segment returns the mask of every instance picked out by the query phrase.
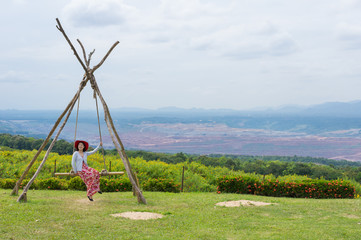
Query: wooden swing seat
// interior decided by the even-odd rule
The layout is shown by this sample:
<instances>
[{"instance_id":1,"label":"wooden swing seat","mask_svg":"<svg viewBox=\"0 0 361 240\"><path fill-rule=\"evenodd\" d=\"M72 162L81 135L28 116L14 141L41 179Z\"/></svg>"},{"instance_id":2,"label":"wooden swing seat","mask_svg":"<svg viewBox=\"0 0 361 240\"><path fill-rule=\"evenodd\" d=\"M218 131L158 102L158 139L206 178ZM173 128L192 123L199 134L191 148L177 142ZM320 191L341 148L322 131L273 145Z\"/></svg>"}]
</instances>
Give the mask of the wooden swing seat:
<instances>
[{"instance_id":1,"label":"wooden swing seat","mask_svg":"<svg viewBox=\"0 0 361 240\"><path fill-rule=\"evenodd\" d=\"M118 175L124 175L124 172L109 172L102 170L104 171L99 172L100 174L100 176ZM68 173L56 173L53 175L58 176L69 176L73 177L78 176L74 173L70 173L70 172Z\"/></svg>"}]
</instances>

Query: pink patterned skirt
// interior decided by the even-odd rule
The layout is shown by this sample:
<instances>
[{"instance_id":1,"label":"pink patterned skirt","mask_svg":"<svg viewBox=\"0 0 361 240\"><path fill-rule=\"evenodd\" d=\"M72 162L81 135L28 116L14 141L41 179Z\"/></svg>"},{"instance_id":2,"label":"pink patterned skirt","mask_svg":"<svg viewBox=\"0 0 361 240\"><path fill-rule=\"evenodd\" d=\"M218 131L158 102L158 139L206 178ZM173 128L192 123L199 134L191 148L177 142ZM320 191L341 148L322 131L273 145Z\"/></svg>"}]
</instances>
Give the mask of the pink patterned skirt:
<instances>
[{"instance_id":1,"label":"pink patterned skirt","mask_svg":"<svg viewBox=\"0 0 361 240\"><path fill-rule=\"evenodd\" d=\"M98 171L85 165L85 164L83 161L82 167L82 171L79 171L78 174L86 185L87 187L87 196L92 197L96 192L100 191L100 183L99 178L100 180L100 175Z\"/></svg>"}]
</instances>

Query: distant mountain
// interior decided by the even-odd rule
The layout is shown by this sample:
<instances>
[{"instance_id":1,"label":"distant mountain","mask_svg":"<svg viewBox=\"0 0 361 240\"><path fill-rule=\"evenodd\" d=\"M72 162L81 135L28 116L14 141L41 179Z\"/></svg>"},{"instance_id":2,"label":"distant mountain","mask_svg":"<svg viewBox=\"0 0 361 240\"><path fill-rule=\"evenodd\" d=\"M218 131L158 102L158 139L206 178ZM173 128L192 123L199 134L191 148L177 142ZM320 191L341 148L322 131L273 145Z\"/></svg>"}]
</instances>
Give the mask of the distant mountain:
<instances>
[{"instance_id":1,"label":"distant mountain","mask_svg":"<svg viewBox=\"0 0 361 240\"><path fill-rule=\"evenodd\" d=\"M344 117L361 117L361 100L349 102L329 102L321 104L309 106L287 106L280 108L271 110L263 111L266 112L276 114L290 114L294 115L294 114L306 116L321 116Z\"/></svg>"},{"instance_id":2,"label":"distant mountain","mask_svg":"<svg viewBox=\"0 0 361 240\"><path fill-rule=\"evenodd\" d=\"M345 116L361 116L361 101L355 101L346 103L338 102L332 102L314 106L309 108L306 112L309 114L316 114L320 112L325 115L330 116L336 116L336 115L340 117Z\"/></svg>"},{"instance_id":3,"label":"distant mountain","mask_svg":"<svg viewBox=\"0 0 361 240\"><path fill-rule=\"evenodd\" d=\"M163 116L175 117L204 116L249 116L272 115L293 116L291 115L308 116L342 117L361 117L361 100L349 102L329 102L321 104L308 106L292 105L288 105L275 108L267 108L248 110L220 109L213 109L193 108L187 109L175 107L165 107L157 109L133 108L119 108L111 109L111 114L120 117L130 118ZM9 119L15 120L30 119L56 119L61 114L63 110L0 110L0 120ZM94 111L85 110L81 110L81 114L86 118L92 118L94 115Z\"/></svg>"},{"instance_id":4,"label":"distant mountain","mask_svg":"<svg viewBox=\"0 0 361 240\"><path fill-rule=\"evenodd\" d=\"M186 109L174 107L166 107L151 111L149 112L156 113L178 113L185 114L208 115L212 115L216 116L225 115L241 115L245 116L273 115L290 115L313 116L336 117L361 117L361 99L356 101L348 102L329 102L321 104L307 106L293 105L288 105L276 108L268 108L245 110L221 109L208 109L196 108Z\"/></svg>"}]
</instances>

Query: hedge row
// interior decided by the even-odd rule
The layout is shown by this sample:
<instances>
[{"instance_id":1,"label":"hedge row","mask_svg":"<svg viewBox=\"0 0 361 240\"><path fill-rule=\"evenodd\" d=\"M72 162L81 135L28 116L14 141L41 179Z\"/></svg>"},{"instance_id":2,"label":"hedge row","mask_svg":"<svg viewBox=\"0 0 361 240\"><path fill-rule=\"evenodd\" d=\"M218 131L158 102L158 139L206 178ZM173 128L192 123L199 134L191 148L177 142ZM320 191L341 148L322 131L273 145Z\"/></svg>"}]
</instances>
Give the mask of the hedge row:
<instances>
[{"instance_id":1,"label":"hedge row","mask_svg":"<svg viewBox=\"0 0 361 240\"><path fill-rule=\"evenodd\" d=\"M56 190L79 190L86 191L86 186L79 176L78 176L68 180L56 178L40 179L36 179L30 188L33 189L38 189L45 190L43 189ZM144 182L141 186L144 191L176 192L179 192L179 186L175 184L173 180L165 179L150 179ZM100 189L104 192L119 192L132 191L132 186L128 178L112 179L100 178ZM12 189L15 185L17 180L15 179L0 179L0 188L8 189ZM19 189L21 189L26 186L30 179L24 179Z\"/></svg>"},{"instance_id":2,"label":"hedge row","mask_svg":"<svg viewBox=\"0 0 361 240\"><path fill-rule=\"evenodd\" d=\"M280 197L307 198L354 198L355 194L355 188L349 181L337 180L329 181L321 179L313 179L296 182L289 182L269 179L264 181L260 181L257 179L246 176L232 177L227 177L226 176L217 179L218 184L217 191L219 193L231 193L250 194L267 196Z\"/></svg>"}]
</instances>

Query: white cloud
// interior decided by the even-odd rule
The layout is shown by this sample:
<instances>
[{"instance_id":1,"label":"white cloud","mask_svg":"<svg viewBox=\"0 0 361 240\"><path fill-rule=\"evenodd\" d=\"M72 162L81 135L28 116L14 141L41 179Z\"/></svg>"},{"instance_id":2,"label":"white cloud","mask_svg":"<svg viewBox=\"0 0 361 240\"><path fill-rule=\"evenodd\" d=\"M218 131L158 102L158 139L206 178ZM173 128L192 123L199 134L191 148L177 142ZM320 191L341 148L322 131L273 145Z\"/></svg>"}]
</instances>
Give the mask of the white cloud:
<instances>
[{"instance_id":1,"label":"white cloud","mask_svg":"<svg viewBox=\"0 0 361 240\"><path fill-rule=\"evenodd\" d=\"M350 49L361 49L361 25L355 25L344 23L342 23L337 25L337 33L338 37L344 44L345 48Z\"/></svg>"},{"instance_id":2,"label":"white cloud","mask_svg":"<svg viewBox=\"0 0 361 240\"><path fill-rule=\"evenodd\" d=\"M161 3L159 9L162 14L164 18L171 19L176 19L184 21L185 19L191 20L203 18L209 16L214 16L222 14L229 10L228 6L226 2L219 4L208 2L202 2L198 0L191 0L193 1L185 0L176 0L178 1L170 0L161 0Z\"/></svg>"},{"instance_id":3,"label":"white cloud","mask_svg":"<svg viewBox=\"0 0 361 240\"><path fill-rule=\"evenodd\" d=\"M265 20L258 22L234 15L232 2L226 2L222 4L211 2L205 3L197 0L193 1L182 0L178 1L166 0L161 0L159 4L149 8L138 8L126 4L122 1L109 0L99 1L74 0L63 9L64 15L79 27L113 26L112 30L113 36L119 36L123 46L130 48L153 48L195 50L200 50L207 54L215 56L226 56L235 59L243 59L256 58L271 55L277 56L290 54L296 50L296 44L290 34L275 23ZM109 31L103 35L103 30L96 29L97 34L101 33L98 39L110 38Z\"/></svg>"},{"instance_id":4,"label":"white cloud","mask_svg":"<svg viewBox=\"0 0 361 240\"><path fill-rule=\"evenodd\" d=\"M263 23L259 24L249 24L233 25L225 28L206 36L196 37L190 40L190 46L195 49L200 50L209 50L214 53L212 54L231 57L235 59L244 59L257 58L269 55L275 55L277 56L290 54L296 50L296 43L289 34L273 24L269 23Z\"/></svg>"},{"instance_id":5,"label":"white cloud","mask_svg":"<svg viewBox=\"0 0 361 240\"><path fill-rule=\"evenodd\" d=\"M28 1L24 0L12 0L10 1L16 4L21 5L27 4L25 3Z\"/></svg>"},{"instance_id":6,"label":"white cloud","mask_svg":"<svg viewBox=\"0 0 361 240\"><path fill-rule=\"evenodd\" d=\"M17 84L26 82L27 79L26 74L12 70L10 70L5 73L0 74L0 83L13 83Z\"/></svg>"},{"instance_id":7,"label":"white cloud","mask_svg":"<svg viewBox=\"0 0 361 240\"><path fill-rule=\"evenodd\" d=\"M63 11L63 15L66 20L70 22L76 27L82 28L83 27L104 27L124 24L128 19L128 17L132 15L135 10L136 9L132 7L123 3L123 1L115 0L104 0L100 1L96 0L74 0L64 7Z\"/></svg>"}]
</instances>

